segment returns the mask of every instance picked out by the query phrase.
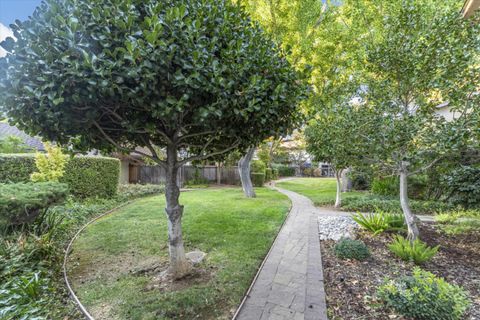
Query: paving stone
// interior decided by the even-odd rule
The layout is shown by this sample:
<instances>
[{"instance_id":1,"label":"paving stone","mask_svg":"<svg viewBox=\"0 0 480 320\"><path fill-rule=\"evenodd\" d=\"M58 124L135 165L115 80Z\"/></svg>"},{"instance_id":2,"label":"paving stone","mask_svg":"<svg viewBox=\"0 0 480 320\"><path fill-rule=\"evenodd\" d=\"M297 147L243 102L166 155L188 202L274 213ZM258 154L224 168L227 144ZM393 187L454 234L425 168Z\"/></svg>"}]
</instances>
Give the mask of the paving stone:
<instances>
[{"instance_id":1,"label":"paving stone","mask_svg":"<svg viewBox=\"0 0 480 320\"><path fill-rule=\"evenodd\" d=\"M322 268L318 229L318 212L309 199L290 191L278 189L292 199L292 209L284 225L280 231L262 268L246 300L235 320L327 320ZM258 309L262 308L261 314Z\"/></svg>"}]
</instances>

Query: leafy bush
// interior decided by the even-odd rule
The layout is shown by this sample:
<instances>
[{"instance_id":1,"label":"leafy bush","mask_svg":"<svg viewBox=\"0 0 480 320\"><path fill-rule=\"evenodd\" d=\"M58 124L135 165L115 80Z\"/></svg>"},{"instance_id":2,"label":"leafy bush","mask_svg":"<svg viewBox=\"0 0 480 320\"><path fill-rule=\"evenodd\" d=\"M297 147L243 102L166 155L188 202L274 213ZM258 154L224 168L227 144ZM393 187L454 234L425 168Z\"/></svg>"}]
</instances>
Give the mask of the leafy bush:
<instances>
[{"instance_id":1,"label":"leafy bush","mask_svg":"<svg viewBox=\"0 0 480 320\"><path fill-rule=\"evenodd\" d=\"M268 182L272 180L273 178L273 173L271 168L267 168L265 171L265 181Z\"/></svg>"},{"instance_id":2,"label":"leafy bush","mask_svg":"<svg viewBox=\"0 0 480 320\"><path fill-rule=\"evenodd\" d=\"M279 177L286 177L295 176L295 168L280 164L272 164L273 168L278 170L278 173Z\"/></svg>"},{"instance_id":3,"label":"leafy bush","mask_svg":"<svg viewBox=\"0 0 480 320\"><path fill-rule=\"evenodd\" d=\"M117 190L120 164L118 159L105 157L97 157L78 156L70 159L65 167L65 173L60 182L68 184L70 192L74 195L81 198L96 197L103 197L107 198L115 195ZM30 175L36 170L35 163L35 159L33 154L24 154L16 155L0 155L0 183L17 182L26 182L30 181Z\"/></svg>"},{"instance_id":4,"label":"leafy bush","mask_svg":"<svg viewBox=\"0 0 480 320\"><path fill-rule=\"evenodd\" d=\"M384 178L374 178L371 184L371 192L378 195L385 196L397 196L399 193L399 179L396 177L388 177Z\"/></svg>"},{"instance_id":5,"label":"leafy bush","mask_svg":"<svg viewBox=\"0 0 480 320\"><path fill-rule=\"evenodd\" d=\"M0 154L0 183L9 183L26 182L30 181L30 176L35 170L35 157L31 154Z\"/></svg>"},{"instance_id":6,"label":"leafy bush","mask_svg":"<svg viewBox=\"0 0 480 320\"><path fill-rule=\"evenodd\" d=\"M35 164L38 171L31 174L31 181L36 182L45 182L49 181L54 182L58 182L61 177L63 177L68 156L62 153L61 149L45 142L45 146L47 153L43 153L37 152L35 156Z\"/></svg>"},{"instance_id":7,"label":"leafy bush","mask_svg":"<svg viewBox=\"0 0 480 320\"><path fill-rule=\"evenodd\" d=\"M303 169L303 173L302 171L303 176L310 177L314 176L313 175L314 169L312 168L307 168Z\"/></svg>"},{"instance_id":8,"label":"leafy bush","mask_svg":"<svg viewBox=\"0 0 480 320\"><path fill-rule=\"evenodd\" d=\"M365 213L367 214L357 213L352 215L352 219L356 222L363 228L371 232L375 235L383 232L389 230L397 230L404 229L405 227L404 219L403 215L399 214L385 212L377 209L375 213Z\"/></svg>"},{"instance_id":9,"label":"leafy bush","mask_svg":"<svg viewBox=\"0 0 480 320\"><path fill-rule=\"evenodd\" d=\"M472 166L461 166L460 168L453 170L447 175L444 178L444 182L446 198L448 201L454 205L460 205L466 208L480 207L480 168Z\"/></svg>"},{"instance_id":10,"label":"leafy bush","mask_svg":"<svg viewBox=\"0 0 480 320\"><path fill-rule=\"evenodd\" d=\"M416 267L413 272L412 276L408 276L395 280L390 279L380 287L377 293L378 297L385 302L388 307L392 308L404 316L407 317L420 320L458 320L463 319L464 312L468 309L470 302L467 294L461 287L447 283L444 279L437 277L433 274Z\"/></svg>"},{"instance_id":11,"label":"leafy bush","mask_svg":"<svg viewBox=\"0 0 480 320\"><path fill-rule=\"evenodd\" d=\"M30 152L31 150L24 142L21 138L16 136L11 135L9 136L0 138L0 153L12 154L13 153L19 153Z\"/></svg>"},{"instance_id":12,"label":"leafy bush","mask_svg":"<svg viewBox=\"0 0 480 320\"><path fill-rule=\"evenodd\" d=\"M261 187L264 185L265 181L265 174L263 173L259 173L253 172L255 173L251 173L251 177L253 186L256 187Z\"/></svg>"},{"instance_id":13,"label":"leafy bush","mask_svg":"<svg viewBox=\"0 0 480 320\"><path fill-rule=\"evenodd\" d=\"M114 158L101 157L95 156L97 157L76 157L70 160L65 169L66 173L60 181L68 184L71 194L77 197L82 198L94 197L107 198L113 197L117 192L119 177L120 164L119 160Z\"/></svg>"},{"instance_id":14,"label":"leafy bush","mask_svg":"<svg viewBox=\"0 0 480 320\"><path fill-rule=\"evenodd\" d=\"M382 198L377 196L352 196L343 199L342 208L347 211L373 212L378 209L379 210L392 213L402 213L402 211L399 200L386 198ZM434 213L452 210L456 207L448 203L437 201L430 201L412 200L410 203L412 211L417 214L434 214Z\"/></svg>"},{"instance_id":15,"label":"leafy bush","mask_svg":"<svg viewBox=\"0 0 480 320\"><path fill-rule=\"evenodd\" d=\"M371 187L372 177L372 173L370 168L353 168L348 174L348 175L352 182L352 189L355 190L369 190Z\"/></svg>"},{"instance_id":16,"label":"leafy bush","mask_svg":"<svg viewBox=\"0 0 480 320\"><path fill-rule=\"evenodd\" d=\"M255 160L251 161L251 172L254 173L263 173L265 174L266 169L266 165L263 161L259 160Z\"/></svg>"},{"instance_id":17,"label":"leafy bush","mask_svg":"<svg viewBox=\"0 0 480 320\"><path fill-rule=\"evenodd\" d=\"M165 185L147 184L144 185L140 184L120 184L118 188L118 197L121 199L129 199L136 198L148 195L159 194L164 193L165 189Z\"/></svg>"},{"instance_id":18,"label":"leafy bush","mask_svg":"<svg viewBox=\"0 0 480 320\"><path fill-rule=\"evenodd\" d=\"M27 183L5 184L0 184L0 227L6 227L27 224L33 222L38 216L46 211L49 207L64 201L68 192L67 186L63 184L48 182L43 183Z\"/></svg>"},{"instance_id":19,"label":"leafy bush","mask_svg":"<svg viewBox=\"0 0 480 320\"><path fill-rule=\"evenodd\" d=\"M279 173L278 169L274 168L272 170L272 178L273 180L277 180L279 177Z\"/></svg>"},{"instance_id":20,"label":"leafy bush","mask_svg":"<svg viewBox=\"0 0 480 320\"><path fill-rule=\"evenodd\" d=\"M456 210L445 212L435 215L435 221L440 224L440 229L448 234L463 234L473 232L480 230L480 210L469 209L471 210Z\"/></svg>"},{"instance_id":21,"label":"leafy bush","mask_svg":"<svg viewBox=\"0 0 480 320\"><path fill-rule=\"evenodd\" d=\"M362 241L355 240L347 238L342 238L335 244L334 249L334 253L338 258L343 259L350 259L363 260L367 259L370 255L368 248Z\"/></svg>"},{"instance_id":22,"label":"leafy bush","mask_svg":"<svg viewBox=\"0 0 480 320\"><path fill-rule=\"evenodd\" d=\"M388 245L389 250L399 257L405 261L412 261L416 264L422 264L431 259L437 252L440 246L430 247L418 239L416 239L413 243L409 240L401 236L397 235L394 239L392 243Z\"/></svg>"}]
</instances>

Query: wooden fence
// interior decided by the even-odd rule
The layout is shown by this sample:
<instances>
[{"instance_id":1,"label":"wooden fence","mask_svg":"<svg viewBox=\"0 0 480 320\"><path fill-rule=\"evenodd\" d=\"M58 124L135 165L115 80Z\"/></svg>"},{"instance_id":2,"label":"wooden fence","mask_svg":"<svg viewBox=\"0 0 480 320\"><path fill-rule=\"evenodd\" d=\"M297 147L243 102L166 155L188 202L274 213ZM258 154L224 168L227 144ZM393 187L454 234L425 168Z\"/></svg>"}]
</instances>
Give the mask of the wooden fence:
<instances>
[{"instance_id":1,"label":"wooden fence","mask_svg":"<svg viewBox=\"0 0 480 320\"><path fill-rule=\"evenodd\" d=\"M188 165L190 166L182 166L178 173L177 182L180 186L184 186L189 181L199 178L210 183L216 183L220 180L221 184L237 185L240 184L240 177L238 171L238 167L221 167L219 168L215 166L201 166L197 167ZM134 169L135 173L130 175L130 183L155 184L160 184L165 183L166 177L165 169L159 166L136 166Z\"/></svg>"}]
</instances>

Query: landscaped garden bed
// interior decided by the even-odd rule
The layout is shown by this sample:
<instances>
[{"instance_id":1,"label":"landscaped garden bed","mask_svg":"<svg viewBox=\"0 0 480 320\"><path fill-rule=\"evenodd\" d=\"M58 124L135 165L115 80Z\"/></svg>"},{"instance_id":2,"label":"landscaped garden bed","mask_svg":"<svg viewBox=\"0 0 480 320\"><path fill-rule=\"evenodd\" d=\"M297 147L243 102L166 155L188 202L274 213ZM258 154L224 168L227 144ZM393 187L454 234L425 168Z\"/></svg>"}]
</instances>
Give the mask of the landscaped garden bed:
<instances>
[{"instance_id":1,"label":"landscaped garden bed","mask_svg":"<svg viewBox=\"0 0 480 320\"><path fill-rule=\"evenodd\" d=\"M388 245L392 240L392 233L383 233L375 236L360 229L357 233L357 239L363 241L370 250L370 257L363 261L338 259L334 252L335 241L321 241L321 247L329 318L333 320L340 319L348 320L371 319L408 319L391 310L386 308L377 295L378 288L384 283L385 278L396 279L411 274L415 266L412 262L406 262L399 259L388 249ZM430 246L440 246L437 254L430 260L423 264L421 268L445 279L448 283L459 285L467 291L472 305L462 319L480 319L480 313L480 243L480 232L472 232L465 234L447 235L439 229L439 225L431 223L423 223L420 227L421 239Z\"/></svg>"},{"instance_id":2,"label":"landscaped garden bed","mask_svg":"<svg viewBox=\"0 0 480 320\"><path fill-rule=\"evenodd\" d=\"M224 188L198 190L182 193L182 202L186 204L183 220L186 251L200 250L207 253L206 259L196 266L192 274L178 281L161 281L159 277L168 264L168 252L166 228L167 221L164 212L164 197L145 198L129 205L89 226L75 243L68 264L69 276L78 297L96 319L230 319L238 306L286 216L290 204L286 196L274 191L262 188L256 190L257 199L246 199L239 188Z\"/></svg>"}]
</instances>

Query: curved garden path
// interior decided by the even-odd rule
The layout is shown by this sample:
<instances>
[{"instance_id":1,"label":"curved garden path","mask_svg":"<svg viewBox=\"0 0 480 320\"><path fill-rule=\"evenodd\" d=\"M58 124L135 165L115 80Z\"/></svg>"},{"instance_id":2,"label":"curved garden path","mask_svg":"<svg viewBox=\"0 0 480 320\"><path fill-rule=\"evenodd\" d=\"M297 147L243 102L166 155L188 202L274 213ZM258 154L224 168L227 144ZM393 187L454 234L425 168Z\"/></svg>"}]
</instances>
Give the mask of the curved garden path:
<instances>
[{"instance_id":1,"label":"curved garden path","mask_svg":"<svg viewBox=\"0 0 480 320\"><path fill-rule=\"evenodd\" d=\"M288 196L292 203L292 208L271 249L253 282L251 287L233 320L327 320L327 311L325 297L323 272L320 248L319 227L318 221L320 217L335 217L350 216L352 213L321 207L315 207L312 201L308 198L295 192L279 188L274 189ZM432 216L416 216L423 221L434 221ZM289 178L280 181L290 180Z\"/></svg>"},{"instance_id":2,"label":"curved garden path","mask_svg":"<svg viewBox=\"0 0 480 320\"><path fill-rule=\"evenodd\" d=\"M285 223L280 231L253 284L238 312L235 320L285 320L289 319L300 320L327 320L325 296L317 219L319 214L324 214L321 209L315 207L310 199L291 191L275 188L280 192L288 196L292 202L292 207Z\"/></svg>"}]
</instances>

